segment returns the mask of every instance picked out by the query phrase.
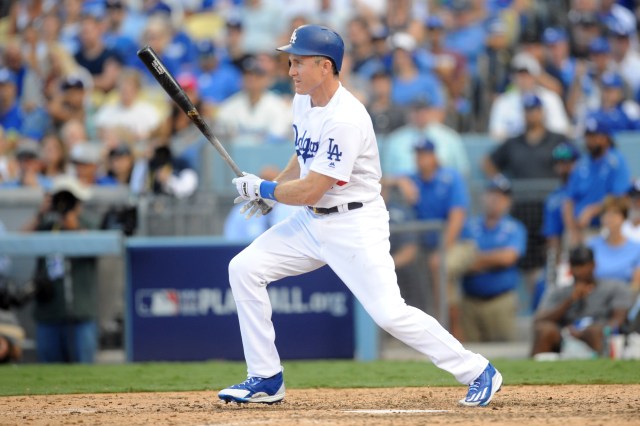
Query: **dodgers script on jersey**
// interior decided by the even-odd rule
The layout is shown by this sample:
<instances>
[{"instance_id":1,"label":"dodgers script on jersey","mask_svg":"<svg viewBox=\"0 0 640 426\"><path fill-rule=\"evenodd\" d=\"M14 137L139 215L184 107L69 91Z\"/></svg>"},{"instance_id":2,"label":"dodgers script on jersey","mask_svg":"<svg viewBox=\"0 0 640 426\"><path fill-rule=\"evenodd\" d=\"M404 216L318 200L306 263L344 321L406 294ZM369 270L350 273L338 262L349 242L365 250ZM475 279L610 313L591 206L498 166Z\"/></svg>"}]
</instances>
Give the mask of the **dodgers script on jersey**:
<instances>
[{"instance_id":1,"label":"dodgers script on jersey","mask_svg":"<svg viewBox=\"0 0 640 426\"><path fill-rule=\"evenodd\" d=\"M331 207L352 202L370 202L378 197L380 193L381 170L376 139L370 117L362 104L348 91L341 85L330 101L325 107L312 107L310 97L306 95L295 95L293 102L293 127L295 139L295 147L301 171L301 179L311 171L335 178L339 181L321 198L315 207Z\"/></svg>"}]
</instances>

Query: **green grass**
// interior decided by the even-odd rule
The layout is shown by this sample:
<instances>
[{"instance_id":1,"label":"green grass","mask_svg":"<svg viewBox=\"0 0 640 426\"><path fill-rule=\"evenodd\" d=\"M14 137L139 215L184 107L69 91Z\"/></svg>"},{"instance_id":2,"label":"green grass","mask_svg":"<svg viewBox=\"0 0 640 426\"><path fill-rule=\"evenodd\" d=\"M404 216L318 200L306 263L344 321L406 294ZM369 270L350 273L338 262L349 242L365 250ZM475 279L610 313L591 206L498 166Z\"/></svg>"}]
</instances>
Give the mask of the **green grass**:
<instances>
[{"instance_id":1,"label":"green grass","mask_svg":"<svg viewBox=\"0 0 640 426\"><path fill-rule=\"evenodd\" d=\"M242 380L246 374L244 363L212 361L188 363L148 363L111 365L8 365L0 367L0 395L87 393L216 390ZM317 388L427 386L448 386L458 384L451 376L427 362L382 361L370 362L338 361L301 361L284 363L287 386L291 388ZM623 384L640 383L640 361L614 361L601 359L585 361L538 362L527 360L499 360L494 363L503 373L506 385L541 384Z\"/></svg>"}]
</instances>

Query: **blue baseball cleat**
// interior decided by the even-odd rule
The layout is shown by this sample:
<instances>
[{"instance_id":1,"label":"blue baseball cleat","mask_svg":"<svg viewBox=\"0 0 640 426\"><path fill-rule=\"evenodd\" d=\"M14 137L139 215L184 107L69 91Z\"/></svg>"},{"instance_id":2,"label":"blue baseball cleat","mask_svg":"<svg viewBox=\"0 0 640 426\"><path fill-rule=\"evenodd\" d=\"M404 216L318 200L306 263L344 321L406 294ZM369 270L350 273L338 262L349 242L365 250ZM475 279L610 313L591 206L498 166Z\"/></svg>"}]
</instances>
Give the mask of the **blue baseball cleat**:
<instances>
[{"instance_id":1,"label":"blue baseball cleat","mask_svg":"<svg viewBox=\"0 0 640 426\"><path fill-rule=\"evenodd\" d=\"M503 380L501 374L489 363L485 369L469 386L468 392L465 398L459 401L460 404L466 406L485 406L489 404L494 394L500 390Z\"/></svg>"},{"instance_id":2,"label":"blue baseball cleat","mask_svg":"<svg viewBox=\"0 0 640 426\"><path fill-rule=\"evenodd\" d=\"M225 402L250 403L264 403L271 404L282 401L285 396L285 389L282 372L281 372L269 378L249 377L243 382L229 387L219 392L218 397Z\"/></svg>"}]
</instances>

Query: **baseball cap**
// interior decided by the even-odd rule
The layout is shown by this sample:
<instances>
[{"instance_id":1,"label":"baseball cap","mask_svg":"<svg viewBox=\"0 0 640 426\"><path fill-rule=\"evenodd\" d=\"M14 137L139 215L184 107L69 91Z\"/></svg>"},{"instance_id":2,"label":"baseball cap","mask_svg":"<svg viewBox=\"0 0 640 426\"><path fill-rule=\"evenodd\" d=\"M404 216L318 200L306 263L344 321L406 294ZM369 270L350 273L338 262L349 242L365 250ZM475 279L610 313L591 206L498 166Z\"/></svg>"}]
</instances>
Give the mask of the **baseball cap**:
<instances>
[{"instance_id":1,"label":"baseball cap","mask_svg":"<svg viewBox=\"0 0 640 426\"><path fill-rule=\"evenodd\" d=\"M603 87L608 88L615 88L624 89L624 81L621 75L617 73L609 71L604 73L601 78L601 82Z\"/></svg>"},{"instance_id":2,"label":"baseball cap","mask_svg":"<svg viewBox=\"0 0 640 426\"><path fill-rule=\"evenodd\" d=\"M36 159L40 158L40 146L35 140L27 139L22 139L18 144L16 148L15 155L18 160L29 159Z\"/></svg>"},{"instance_id":3,"label":"baseball cap","mask_svg":"<svg viewBox=\"0 0 640 426\"><path fill-rule=\"evenodd\" d=\"M640 178L635 178L632 182L628 191L628 195L632 197L640 197Z\"/></svg>"},{"instance_id":4,"label":"baseball cap","mask_svg":"<svg viewBox=\"0 0 640 426\"><path fill-rule=\"evenodd\" d=\"M250 56L246 58L241 62L242 73L249 73L259 75L263 75L267 74L267 72L260 63L257 58Z\"/></svg>"},{"instance_id":5,"label":"baseball cap","mask_svg":"<svg viewBox=\"0 0 640 426\"><path fill-rule=\"evenodd\" d=\"M0 84L13 84L15 85L17 83L16 78L13 72L6 68L1 68L0 71Z\"/></svg>"},{"instance_id":6,"label":"baseball cap","mask_svg":"<svg viewBox=\"0 0 640 426\"><path fill-rule=\"evenodd\" d=\"M573 144L567 142L563 142L556 146L552 152L552 159L555 161L574 161L579 158L580 154L577 149Z\"/></svg>"},{"instance_id":7,"label":"baseball cap","mask_svg":"<svg viewBox=\"0 0 640 426\"><path fill-rule=\"evenodd\" d=\"M436 15L430 15L427 19L425 23L426 28L431 29L443 29L444 27L444 22L442 18L440 16Z\"/></svg>"},{"instance_id":8,"label":"baseball cap","mask_svg":"<svg viewBox=\"0 0 640 426\"><path fill-rule=\"evenodd\" d=\"M593 113L588 115L585 121L585 134L603 134L609 136L611 135L611 129L607 120L598 113Z\"/></svg>"},{"instance_id":9,"label":"baseball cap","mask_svg":"<svg viewBox=\"0 0 640 426\"><path fill-rule=\"evenodd\" d=\"M635 25L630 25L626 23L619 20L614 20L610 22L608 26L609 34L615 37L625 38L629 37L634 34L636 30Z\"/></svg>"},{"instance_id":10,"label":"baseball cap","mask_svg":"<svg viewBox=\"0 0 640 426\"><path fill-rule=\"evenodd\" d=\"M231 16L228 16L226 21L226 25L228 28L241 29L242 29L242 20L239 16L233 15L229 15Z\"/></svg>"},{"instance_id":11,"label":"baseball cap","mask_svg":"<svg viewBox=\"0 0 640 426\"><path fill-rule=\"evenodd\" d=\"M197 51L200 56L210 56L215 54L215 45L212 40L204 39L197 42L196 47Z\"/></svg>"},{"instance_id":12,"label":"baseball cap","mask_svg":"<svg viewBox=\"0 0 640 426\"><path fill-rule=\"evenodd\" d=\"M451 0L445 5L451 10L454 12L460 12L472 9L473 5L471 1L472 0Z\"/></svg>"},{"instance_id":13,"label":"baseball cap","mask_svg":"<svg viewBox=\"0 0 640 426\"><path fill-rule=\"evenodd\" d=\"M404 32L398 32L391 37L390 41L393 49L401 49L406 51L411 52L418 46L414 37L408 33Z\"/></svg>"},{"instance_id":14,"label":"baseball cap","mask_svg":"<svg viewBox=\"0 0 640 426\"><path fill-rule=\"evenodd\" d=\"M370 80L372 80L376 78L391 78L392 76L391 72L387 70L384 66L379 66L381 67L378 67L372 72L370 76Z\"/></svg>"},{"instance_id":15,"label":"baseball cap","mask_svg":"<svg viewBox=\"0 0 640 426\"><path fill-rule=\"evenodd\" d=\"M74 145L70 152L70 160L75 163L86 164L98 164L100 161L100 147L92 143L87 142Z\"/></svg>"},{"instance_id":16,"label":"baseball cap","mask_svg":"<svg viewBox=\"0 0 640 426\"><path fill-rule=\"evenodd\" d=\"M63 90L74 89L84 89L85 87L84 83L81 78L77 77L79 76L70 75L63 80L61 84L61 89Z\"/></svg>"},{"instance_id":17,"label":"baseball cap","mask_svg":"<svg viewBox=\"0 0 640 426\"><path fill-rule=\"evenodd\" d=\"M543 107L541 99L535 94L533 93L524 93L522 96L522 103L525 110L535 109Z\"/></svg>"},{"instance_id":18,"label":"baseball cap","mask_svg":"<svg viewBox=\"0 0 640 426\"><path fill-rule=\"evenodd\" d=\"M409 107L412 109L421 109L435 107L437 104L432 101L431 97L424 94L420 94L413 97L409 103Z\"/></svg>"},{"instance_id":19,"label":"baseball cap","mask_svg":"<svg viewBox=\"0 0 640 426\"><path fill-rule=\"evenodd\" d=\"M132 154L131 150L128 145L124 144L120 144L114 148L109 151L109 157L117 157L121 156L130 155Z\"/></svg>"},{"instance_id":20,"label":"baseball cap","mask_svg":"<svg viewBox=\"0 0 640 426\"><path fill-rule=\"evenodd\" d=\"M541 35L538 30L534 29L529 29L522 32L519 38L519 42L523 44L534 44L541 43L542 41Z\"/></svg>"},{"instance_id":21,"label":"baseball cap","mask_svg":"<svg viewBox=\"0 0 640 426\"><path fill-rule=\"evenodd\" d=\"M106 3L103 1L89 0L83 2L81 13L81 17L89 17L95 19L96 21L100 21L104 19L106 15Z\"/></svg>"},{"instance_id":22,"label":"baseball cap","mask_svg":"<svg viewBox=\"0 0 640 426\"><path fill-rule=\"evenodd\" d=\"M486 187L487 191L495 192L499 192L505 195L511 195L512 191L512 185L509 179L507 179L503 174L498 174L492 178L488 183Z\"/></svg>"},{"instance_id":23,"label":"baseball cap","mask_svg":"<svg viewBox=\"0 0 640 426\"><path fill-rule=\"evenodd\" d=\"M527 53L521 52L514 56L511 62L511 69L517 72L522 71L527 72L532 75L536 76L540 74L541 70L541 66L535 57Z\"/></svg>"},{"instance_id":24,"label":"baseball cap","mask_svg":"<svg viewBox=\"0 0 640 426\"><path fill-rule=\"evenodd\" d=\"M371 39L375 41L382 40L386 40L389 35L389 31L388 28L384 25L377 25L371 29Z\"/></svg>"},{"instance_id":25,"label":"baseball cap","mask_svg":"<svg viewBox=\"0 0 640 426\"><path fill-rule=\"evenodd\" d=\"M607 39L603 37L595 37L589 44L589 52L593 54L602 54L610 52L610 47L609 43Z\"/></svg>"},{"instance_id":26,"label":"baseball cap","mask_svg":"<svg viewBox=\"0 0 640 426\"><path fill-rule=\"evenodd\" d=\"M565 30L561 28L550 27L545 30L542 37L544 44L549 45L555 44L563 41L567 40L567 34Z\"/></svg>"},{"instance_id":27,"label":"baseball cap","mask_svg":"<svg viewBox=\"0 0 640 426\"><path fill-rule=\"evenodd\" d=\"M55 194L64 191L68 191L79 200L84 201L88 200L91 196L91 190L87 187L83 185L79 182L77 178L70 176L63 175L58 177L54 179L50 193Z\"/></svg>"},{"instance_id":28,"label":"baseball cap","mask_svg":"<svg viewBox=\"0 0 640 426\"><path fill-rule=\"evenodd\" d=\"M569 262L571 266L578 266L593 262L594 262L594 256L593 252L588 246L581 245L570 250L569 255Z\"/></svg>"},{"instance_id":29,"label":"baseball cap","mask_svg":"<svg viewBox=\"0 0 640 426\"><path fill-rule=\"evenodd\" d=\"M106 0L105 5L106 8L109 9L120 9L124 8L124 4L122 0Z\"/></svg>"},{"instance_id":30,"label":"baseball cap","mask_svg":"<svg viewBox=\"0 0 640 426\"><path fill-rule=\"evenodd\" d=\"M422 152L435 152L435 145L430 139L426 138L419 141L415 144L414 145L414 150Z\"/></svg>"},{"instance_id":31,"label":"baseball cap","mask_svg":"<svg viewBox=\"0 0 640 426\"><path fill-rule=\"evenodd\" d=\"M588 26L597 25L599 22L597 12L591 11L581 11L571 10L568 15L569 19L572 24L579 25Z\"/></svg>"}]
</instances>

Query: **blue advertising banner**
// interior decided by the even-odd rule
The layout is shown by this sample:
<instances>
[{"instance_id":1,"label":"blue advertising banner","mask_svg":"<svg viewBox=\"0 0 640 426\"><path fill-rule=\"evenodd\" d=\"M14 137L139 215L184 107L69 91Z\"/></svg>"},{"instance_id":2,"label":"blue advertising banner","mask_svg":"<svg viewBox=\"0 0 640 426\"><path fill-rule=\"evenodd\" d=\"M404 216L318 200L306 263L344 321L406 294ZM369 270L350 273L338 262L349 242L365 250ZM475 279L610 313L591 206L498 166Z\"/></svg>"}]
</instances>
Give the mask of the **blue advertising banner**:
<instances>
[{"instance_id":1,"label":"blue advertising banner","mask_svg":"<svg viewBox=\"0 0 640 426\"><path fill-rule=\"evenodd\" d=\"M128 269L127 286L127 352L129 361L183 361L216 359L243 360L243 353L235 303L228 282L228 263L244 246L210 243L189 245L189 239L142 239L136 243L135 237L127 245L126 253ZM332 271L326 267L301 276L287 278L269 285L268 289L273 309L273 321L276 331L276 341L281 359L354 358L354 344L353 296Z\"/></svg>"}]
</instances>

